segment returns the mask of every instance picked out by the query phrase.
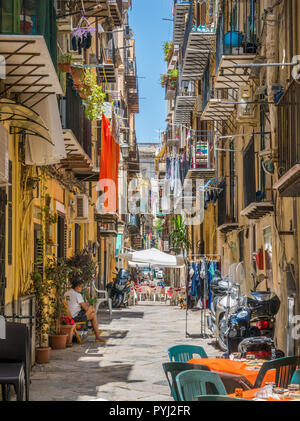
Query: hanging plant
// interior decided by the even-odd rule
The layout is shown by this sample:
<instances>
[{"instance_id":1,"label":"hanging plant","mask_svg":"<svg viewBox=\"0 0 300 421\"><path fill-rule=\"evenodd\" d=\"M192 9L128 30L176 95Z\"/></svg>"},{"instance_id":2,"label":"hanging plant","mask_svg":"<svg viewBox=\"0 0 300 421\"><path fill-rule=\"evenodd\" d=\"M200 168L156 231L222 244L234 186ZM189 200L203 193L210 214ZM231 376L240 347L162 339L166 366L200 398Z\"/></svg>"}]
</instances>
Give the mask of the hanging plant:
<instances>
[{"instance_id":1,"label":"hanging plant","mask_svg":"<svg viewBox=\"0 0 300 421\"><path fill-rule=\"evenodd\" d=\"M102 117L102 109L106 96L106 94L102 91L102 87L97 83L96 75L90 68L85 68L82 89L84 99L85 111L87 118L91 121L96 120L100 120Z\"/></svg>"},{"instance_id":2,"label":"hanging plant","mask_svg":"<svg viewBox=\"0 0 300 421\"><path fill-rule=\"evenodd\" d=\"M160 82L162 87L164 87L166 84L168 79L168 75L166 74L161 74L160 77Z\"/></svg>"}]
</instances>

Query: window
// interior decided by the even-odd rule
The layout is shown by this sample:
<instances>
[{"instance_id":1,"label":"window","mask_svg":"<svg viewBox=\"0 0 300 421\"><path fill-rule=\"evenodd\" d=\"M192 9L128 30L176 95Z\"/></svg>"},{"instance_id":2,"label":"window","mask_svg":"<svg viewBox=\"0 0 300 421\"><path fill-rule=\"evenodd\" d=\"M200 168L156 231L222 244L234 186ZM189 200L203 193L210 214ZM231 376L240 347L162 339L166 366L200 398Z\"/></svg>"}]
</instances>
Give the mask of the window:
<instances>
[{"instance_id":1,"label":"window","mask_svg":"<svg viewBox=\"0 0 300 421\"><path fill-rule=\"evenodd\" d=\"M12 163L13 162L9 161L9 179L8 196L7 195L8 203L8 231L7 229L8 235L8 265L12 265L13 261L13 249L12 251L13 245L13 240L12 236L13 232L13 217L12 196L12 181L13 183L12 176Z\"/></svg>"}]
</instances>

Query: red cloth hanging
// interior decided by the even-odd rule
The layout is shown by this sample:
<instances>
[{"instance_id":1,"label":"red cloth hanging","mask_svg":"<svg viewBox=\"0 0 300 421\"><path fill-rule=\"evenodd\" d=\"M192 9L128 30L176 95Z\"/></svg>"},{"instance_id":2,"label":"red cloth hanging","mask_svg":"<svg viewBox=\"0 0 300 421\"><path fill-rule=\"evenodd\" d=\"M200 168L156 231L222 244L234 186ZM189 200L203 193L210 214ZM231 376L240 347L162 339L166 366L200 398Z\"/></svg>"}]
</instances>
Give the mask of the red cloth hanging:
<instances>
[{"instance_id":1,"label":"red cloth hanging","mask_svg":"<svg viewBox=\"0 0 300 421\"><path fill-rule=\"evenodd\" d=\"M104 203L104 212L116 212L118 207L118 166L120 157L119 156L119 145L114 139L111 133L111 129L109 120L108 120L103 113L102 121L101 138L101 147L100 170L99 181L108 180L112 182L111 186L105 186L104 191L107 197Z\"/></svg>"}]
</instances>

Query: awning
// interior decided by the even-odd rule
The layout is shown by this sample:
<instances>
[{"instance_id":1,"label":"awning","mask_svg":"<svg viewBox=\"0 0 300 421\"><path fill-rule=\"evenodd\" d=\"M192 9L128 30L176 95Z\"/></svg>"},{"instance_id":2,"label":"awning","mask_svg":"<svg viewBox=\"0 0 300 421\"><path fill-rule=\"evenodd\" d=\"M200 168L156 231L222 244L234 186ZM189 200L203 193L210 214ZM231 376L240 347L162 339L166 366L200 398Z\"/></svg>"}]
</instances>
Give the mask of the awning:
<instances>
[{"instance_id":1,"label":"awning","mask_svg":"<svg viewBox=\"0 0 300 421\"><path fill-rule=\"evenodd\" d=\"M155 265L161 267L184 267L184 258L176 256L165 253L153 248L145 250L137 251L130 253L120 254L119 257L130 261L134 263L146 263L150 265Z\"/></svg>"},{"instance_id":2,"label":"awning","mask_svg":"<svg viewBox=\"0 0 300 421\"><path fill-rule=\"evenodd\" d=\"M63 94L61 86L50 54L47 45L43 36L35 35L6 35L0 34L0 55L5 56L6 71L5 88L0 92L0 96L5 96L8 91L21 94L23 97L22 102L23 104L32 99L38 94L44 94L38 99L41 100L50 94ZM33 106L35 101L26 105Z\"/></svg>"},{"instance_id":3,"label":"awning","mask_svg":"<svg viewBox=\"0 0 300 421\"><path fill-rule=\"evenodd\" d=\"M182 44L184 39L185 31L185 21L186 15L189 10L190 6L190 2L186 2L179 3L181 2L176 2L174 5L174 30L173 34L174 44Z\"/></svg>"},{"instance_id":4,"label":"awning","mask_svg":"<svg viewBox=\"0 0 300 421\"><path fill-rule=\"evenodd\" d=\"M21 131L31 135L38 136L53 145L49 131L45 123L41 117L33 110L21 104L16 103L16 102L6 98L2 98L0 101L0 123L9 122L10 126Z\"/></svg>"},{"instance_id":5,"label":"awning","mask_svg":"<svg viewBox=\"0 0 300 421\"><path fill-rule=\"evenodd\" d=\"M47 125L52 143L46 142L41 142L41 137L37 136L28 135L25 145L25 161L26 165L37 165L35 166L51 165L59 163L62 159L66 157L66 153L60 116L58 106L56 95L50 95L45 98L44 99L43 94L37 94L36 100L42 99L38 104L32 107L35 112L39 114L43 121L45 121Z\"/></svg>"}]
</instances>

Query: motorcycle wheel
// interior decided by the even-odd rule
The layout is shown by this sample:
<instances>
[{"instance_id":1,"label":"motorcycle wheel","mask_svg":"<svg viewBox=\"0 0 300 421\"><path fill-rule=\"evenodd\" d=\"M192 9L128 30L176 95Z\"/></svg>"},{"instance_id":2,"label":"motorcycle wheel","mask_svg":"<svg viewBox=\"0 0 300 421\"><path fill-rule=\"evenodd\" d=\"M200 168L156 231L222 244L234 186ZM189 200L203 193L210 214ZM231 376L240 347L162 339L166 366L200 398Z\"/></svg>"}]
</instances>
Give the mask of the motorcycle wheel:
<instances>
[{"instance_id":1,"label":"motorcycle wheel","mask_svg":"<svg viewBox=\"0 0 300 421\"><path fill-rule=\"evenodd\" d=\"M122 296L120 295L113 295L112 300L112 307L115 308L119 308L122 302Z\"/></svg>"},{"instance_id":2,"label":"motorcycle wheel","mask_svg":"<svg viewBox=\"0 0 300 421\"><path fill-rule=\"evenodd\" d=\"M226 350L227 352L227 341L225 336L225 332L227 328L225 317L224 316L219 320L218 327L218 344L221 350L225 352Z\"/></svg>"}]
</instances>

